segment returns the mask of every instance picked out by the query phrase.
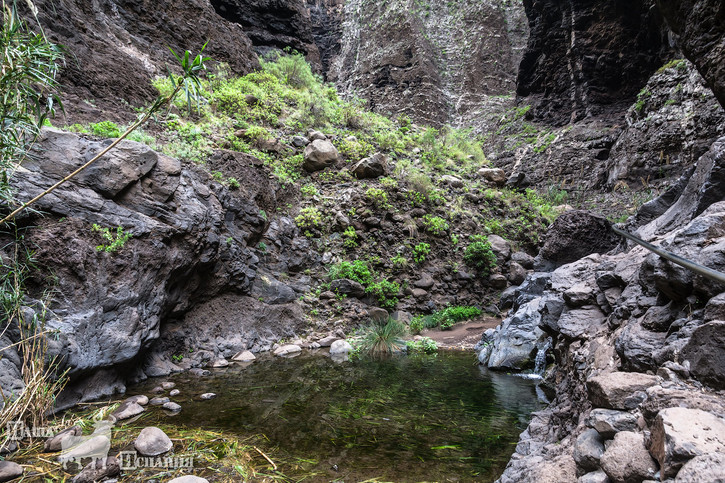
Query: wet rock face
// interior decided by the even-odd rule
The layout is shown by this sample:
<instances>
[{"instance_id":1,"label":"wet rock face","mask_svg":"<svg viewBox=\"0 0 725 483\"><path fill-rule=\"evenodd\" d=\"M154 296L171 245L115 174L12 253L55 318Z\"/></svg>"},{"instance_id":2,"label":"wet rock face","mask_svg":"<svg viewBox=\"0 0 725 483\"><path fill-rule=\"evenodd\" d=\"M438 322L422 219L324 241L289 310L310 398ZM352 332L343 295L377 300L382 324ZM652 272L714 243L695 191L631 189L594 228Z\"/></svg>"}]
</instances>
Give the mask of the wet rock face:
<instances>
[{"instance_id":1,"label":"wet rock face","mask_svg":"<svg viewBox=\"0 0 725 483\"><path fill-rule=\"evenodd\" d=\"M80 0L39 0L34 2L38 8L40 21L51 40L64 46L67 52L66 65L60 80L66 112L70 122L115 118L127 121L136 115L124 101L135 107L154 99L157 94L150 82L155 75L165 75L165 64L175 66L177 62L169 50L169 46L178 52L188 49L196 53L209 40L205 53L215 60L228 63L233 71L240 74L249 72L258 65L249 40L240 26L223 20L205 0L102 0L93 4Z\"/></svg>"},{"instance_id":2,"label":"wet rock face","mask_svg":"<svg viewBox=\"0 0 725 483\"><path fill-rule=\"evenodd\" d=\"M516 93L534 101L533 115L539 119L562 124L592 115L623 113L652 73L664 63L670 50L667 44L663 20L653 5L653 0L601 2L590 0L577 0L570 2L525 0L524 4L530 27L530 38L519 69Z\"/></svg>"}]
</instances>

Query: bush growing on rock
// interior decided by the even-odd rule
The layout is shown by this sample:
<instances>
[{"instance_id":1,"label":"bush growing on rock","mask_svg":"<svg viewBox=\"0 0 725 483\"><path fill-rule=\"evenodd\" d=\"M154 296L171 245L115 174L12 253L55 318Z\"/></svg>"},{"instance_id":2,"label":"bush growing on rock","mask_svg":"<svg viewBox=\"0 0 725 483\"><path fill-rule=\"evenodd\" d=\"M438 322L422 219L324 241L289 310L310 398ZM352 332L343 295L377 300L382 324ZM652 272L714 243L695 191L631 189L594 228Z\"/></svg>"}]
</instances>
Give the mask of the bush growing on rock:
<instances>
[{"instance_id":1,"label":"bush growing on rock","mask_svg":"<svg viewBox=\"0 0 725 483\"><path fill-rule=\"evenodd\" d=\"M299 215L295 217L295 221L298 227L303 230L308 230L315 229L319 228L322 223L322 216L319 210L315 207L307 207L301 209Z\"/></svg>"},{"instance_id":2,"label":"bush growing on rock","mask_svg":"<svg viewBox=\"0 0 725 483\"><path fill-rule=\"evenodd\" d=\"M423 225L426 231L436 236L441 236L445 234L449 227L448 223L442 218L425 214L423 218Z\"/></svg>"},{"instance_id":3,"label":"bush growing on rock","mask_svg":"<svg viewBox=\"0 0 725 483\"><path fill-rule=\"evenodd\" d=\"M376 297L379 306L383 308L394 308L398 301L397 296L400 290L400 286L397 282L393 282L383 279L369 285L366 289L366 293L370 294Z\"/></svg>"},{"instance_id":4,"label":"bush growing on rock","mask_svg":"<svg viewBox=\"0 0 725 483\"><path fill-rule=\"evenodd\" d=\"M464 261L467 265L476 270L480 276L487 276L496 265L496 257L491 248L490 244L485 236L477 235L470 236L471 242L466 249L464 255Z\"/></svg>"},{"instance_id":5,"label":"bush growing on rock","mask_svg":"<svg viewBox=\"0 0 725 483\"><path fill-rule=\"evenodd\" d=\"M337 263L331 267L328 273L330 280L347 279L355 281L366 287L373 281L374 274L365 261L361 260L356 260L352 262L344 261Z\"/></svg>"},{"instance_id":6,"label":"bush growing on rock","mask_svg":"<svg viewBox=\"0 0 725 483\"><path fill-rule=\"evenodd\" d=\"M419 243L413 247L413 258L416 263L421 264L425 262L427 256L430 252L430 245L427 243Z\"/></svg>"},{"instance_id":7,"label":"bush growing on rock","mask_svg":"<svg viewBox=\"0 0 725 483\"><path fill-rule=\"evenodd\" d=\"M389 202L387 193L383 190L378 188L369 188L366 192L366 197L376 208L381 209L389 209L391 206Z\"/></svg>"}]
</instances>

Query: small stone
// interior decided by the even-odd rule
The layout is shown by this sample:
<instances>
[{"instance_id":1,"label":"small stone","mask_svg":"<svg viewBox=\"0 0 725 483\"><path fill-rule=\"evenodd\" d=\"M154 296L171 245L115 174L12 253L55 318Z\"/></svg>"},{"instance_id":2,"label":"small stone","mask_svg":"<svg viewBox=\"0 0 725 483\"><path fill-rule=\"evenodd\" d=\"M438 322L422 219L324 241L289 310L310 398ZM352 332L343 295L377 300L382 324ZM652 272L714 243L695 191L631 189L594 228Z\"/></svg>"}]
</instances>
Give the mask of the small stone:
<instances>
[{"instance_id":1,"label":"small stone","mask_svg":"<svg viewBox=\"0 0 725 483\"><path fill-rule=\"evenodd\" d=\"M508 284L508 280L504 275L498 274L493 274L489 276L488 281L489 285L493 288L499 290L505 289Z\"/></svg>"},{"instance_id":2,"label":"small stone","mask_svg":"<svg viewBox=\"0 0 725 483\"><path fill-rule=\"evenodd\" d=\"M77 437L82 435L82 428L79 426L73 426L58 433L54 436L46 440L44 444L44 452L57 452L63 450L63 442L68 438L73 437Z\"/></svg>"},{"instance_id":3,"label":"small stone","mask_svg":"<svg viewBox=\"0 0 725 483\"><path fill-rule=\"evenodd\" d=\"M535 261L534 257L524 252L514 252L511 256L511 260L519 264L526 269L533 269Z\"/></svg>"},{"instance_id":4,"label":"small stone","mask_svg":"<svg viewBox=\"0 0 725 483\"><path fill-rule=\"evenodd\" d=\"M302 136L294 136L292 139L292 145L299 148L302 147L306 146L311 141L307 138Z\"/></svg>"},{"instance_id":5,"label":"small stone","mask_svg":"<svg viewBox=\"0 0 725 483\"><path fill-rule=\"evenodd\" d=\"M154 394L156 394L164 392L164 391L163 387L159 386L155 386L150 392Z\"/></svg>"},{"instance_id":6,"label":"small stone","mask_svg":"<svg viewBox=\"0 0 725 483\"><path fill-rule=\"evenodd\" d=\"M507 276L509 282L513 285L519 285L523 283L527 275L526 269L521 265L515 261L511 261L509 265L509 272Z\"/></svg>"},{"instance_id":7,"label":"small stone","mask_svg":"<svg viewBox=\"0 0 725 483\"><path fill-rule=\"evenodd\" d=\"M435 283L435 281L429 273L425 272L421 274L421 278L413 283L414 286L420 288L427 290L433 287Z\"/></svg>"},{"instance_id":8,"label":"small stone","mask_svg":"<svg viewBox=\"0 0 725 483\"><path fill-rule=\"evenodd\" d=\"M674 407L659 411L651 428L650 449L653 456L659 461L661 470L666 477L674 477L682 465L692 458L700 455L720 452L725 454L725 420L703 410Z\"/></svg>"},{"instance_id":9,"label":"small stone","mask_svg":"<svg viewBox=\"0 0 725 483\"><path fill-rule=\"evenodd\" d=\"M449 175L443 175L440 180L444 184L446 184L454 188L462 188L464 185L464 181L459 178L455 176Z\"/></svg>"},{"instance_id":10,"label":"small stone","mask_svg":"<svg viewBox=\"0 0 725 483\"><path fill-rule=\"evenodd\" d=\"M238 353L233 356L231 360L238 362L251 362L255 360L256 360L256 356L250 351L246 350Z\"/></svg>"},{"instance_id":11,"label":"small stone","mask_svg":"<svg viewBox=\"0 0 725 483\"><path fill-rule=\"evenodd\" d=\"M170 401L171 400L167 397L155 397L150 400L150 405L155 406L159 406L164 404Z\"/></svg>"},{"instance_id":12,"label":"small stone","mask_svg":"<svg viewBox=\"0 0 725 483\"><path fill-rule=\"evenodd\" d=\"M637 428L637 417L631 413L614 410L597 408L592 410L587 420L587 425L592 428L598 431L604 438L609 439L613 438L616 433L622 431L635 431Z\"/></svg>"},{"instance_id":13,"label":"small stone","mask_svg":"<svg viewBox=\"0 0 725 483\"><path fill-rule=\"evenodd\" d=\"M330 282L330 289L337 294L343 295L347 295L351 297L360 298L365 295L365 290L364 286L357 282L352 280L346 279L340 279Z\"/></svg>"},{"instance_id":14,"label":"small stone","mask_svg":"<svg viewBox=\"0 0 725 483\"><path fill-rule=\"evenodd\" d=\"M178 404L174 402L168 402L164 404L163 403L162 408L173 412L177 412L181 411L182 407Z\"/></svg>"},{"instance_id":15,"label":"small stone","mask_svg":"<svg viewBox=\"0 0 725 483\"><path fill-rule=\"evenodd\" d=\"M0 461L0 482L6 482L22 476L24 472L24 470L22 466L16 463L9 461Z\"/></svg>"},{"instance_id":16,"label":"small stone","mask_svg":"<svg viewBox=\"0 0 725 483\"><path fill-rule=\"evenodd\" d=\"M14 441L7 441L4 443L0 444L0 455L4 456L15 452L18 448L17 443Z\"/></svg>"},{"instance_id":17,"label":"small stone","mask_svg":"<svg viewBox=\"0 0 725 483\"><path fill-rule=\"evenodd\" d=\"M156 427L145 427L140 433L134 442L135 449L143 456L157 456L165 453L169 451L173 448L173 444L169 437L160 429Z\"/></svg>"},{"instance_id":18,"label":"small stone","mask_svg":"<svg viewBox=\"0 0 725 483\"><path fill-rule=\"evenodd\" d=\"M174 390L170 391L169 396L172 397L178 396L180 394L180 390L178 389L172 389Z\"/></svg>"},{"instance_id":19,"label":"small stone","mask_svg":"<svg viewBox=\"0 0 725 483\"><path fill-rule=\"evenodd\" d=\"M225 359L216 359L211 365L211 367L216 368L222 368L227 367L229 366L229 362Z\"/></svg>"},{"instance_id":20,"label":"small stone","mask_svg":"<svg viewBox=\"0 0 725 483\"><path fill-rule=\"evenodd\" d=\"M584 475L578 478L577 483L610 483L611 481L605 472L598 470L600 471L591 472Z\"/></svg>"},{"instance_id":21,"label":"small stone","mask_svg":"<svg viewBox=\"0 0 725 483\"><path fill-rule=\"evenodd\" d=\"M284 356L301 352L301 347L297 345L291 344L287 344L281 346L277 348L273 352L275 356Z\"/></svg>"},{"instance_id":22,"label":"small stone","mask_svg":"<svg viewBox=\"0 0 725 483\"><path fill-rule=\"evenodd\" d=\"M128 419L132 417L136 416L142 413L145 409L140 405L134 402L125 401L114 411L110 415L117 421Z\"/></svg>"},{"instance_id":23,"label":"small stone","mask_svg":"<svg viewBox=\"0 0 725 483\"><path fill-rule=\"evenodd\" d=\"M620 432L615 435L614 439L608 446L601 458L601 466L605 473L615 482L637 482L646 479L652 479L657 469L657 464L651 457L644 444L644 437L641 433L627 432Z\"/></svg>"},{"instance_id":24,"label":"small stone","mask_svg":"<svg viewBox=\"0 0 725 483\"><path fill-rule=\"evenodd\" d=\"M330 348L330 355L346 354L353 351L353 347L345 340L338 340L333 342Z\"/></svg>"},{"instance_id":25,"label":"small stone","mask_svg":"<svg viewBox=\"0 0 725 483\"><path fill-rule=\"evenodd\" d=\"M639 373L614 372L594 377L587 381L587 387L590 399L595 407L602 407L610 409L615 409L626 410L633 409L646 399L646 390L657 383L658 377Z\"/></svg>"},{"instance_id":26,"label":"small stone","mask_svg":"<svg viewBox=\"0 0 725 483\"><path fill-rule=\"evenodd\" d=\"M387 321L389 315L388 311L382 308L376 307L368 309L368 315L371 321Z\"/></svg>"},{"instance_id":27,"label":"small stone","mask_svg":"<svg viewBox=\"0 0 725 483\"><path fill-rule=\"evenodd\" d=\"M67 439L63 449L58 457L58 461L65 464L68 462L75 462L82 458L107 456L110 449L111 425L111 421L103 421L96 428L97 436L81 437L77 439Z\"/></svg>"},{"instance_id":28,"label":"small stone","mask_svg":"<svg viewBox=\"0 0 725 483\"><path fill-rule=\"evenodd\" d=\"M418 288L414 288L416 289L412 289L412 295L416 298L424 298L429 294L426 290Z\"/></svg>"},{"instance_id":29,"label":"small stone","mask_svg":"<svg viewBox=\"0 0 725 483\"><path fill-rule=\"evenodd\" d=\"M339 157L338 151L330 141L321 139L316 139L306 146L304 153L304 159L303 168L305 171L312 172L322 170L335 164Z\"/></svg>"},{"instance_id":30,"label":"small stone","mask_svg":"<svg viewBox=\"0 0 725 483\"><path fill-rule=\"evenodd\" d=\"M193 368L189 370L190 375L191 374L200 377L202 377L210 375L210 371L204 369L198 368Z\"/></svg>"},{"instance_id":31,"label":"small stone","mask_svg":"<svg viewBox=\"0 0 725 483\"><path fill-rule=\"evenodd\" d=\"M322 347L329 347L339 338L333 335L330 335L318 341L319 346Z\"/></svg>"},{"instance_id":32,"label":"small stone","mask_svg":"<svg viewBox=\"0 0 725 483\"><path fill-rule=\"evenodd\" d=\"M600 435L594 428L586 430L578 437L574 446L573 457L579 467L587 471L598 470L600 459L604 452L604 445Z\"/></svg>"},{"instance_id":33,"label":"small stone","mask_svg":"<svg viewBox=\"0 0 725 483\"><path fill-rule=\"evenodd\" d=\"M311 141L320 140L327 140L328 138L326 135L319 131L313 131L315 130L308 132L308 137Z\"/></svg>"},{"instance_id":34,"label":"small stone","mask_svg":"<svg viewBox=\"0 0 725 483\"><path fill-rule=\"evenodd\" d=\"M113 456L101 459L96 459L85 467L84 467L82 471L72 479L72 483L95 483L119 475L121 471L119 460Z\"/></svg>"},{"instance_id":35,"label":"small stone","mask_svg":"<svg viewBox=\"0 0 725 483\"><path fill-rule=\"evenodd\" d=\"M214 393L205 393L200 396L200 399L205 400L210 400L215 398L218 396Z\"/></svg>"},{"instance_id":36,"label":"small stone","mask_svg":"<svg viewBox=\"0 0 725 483\"><path fill-rule=\"evenodd\" d=\"M163 382L162 381L161 386L164 390L168 390L172 389L177 386L176 385L174 382Z\"/></svg>"},{"instance_id":37,"label":"small stone","mask_svg":"<svg viewBox=\"0 0 725 483\"><path fill-rule=\"evenodd\" d=\"M125 402L134 403L138 404L142 406L146 406L149 402L149 398L147 396L143 395L138 395L127 398Z\"/></svg>"}]
</instances>

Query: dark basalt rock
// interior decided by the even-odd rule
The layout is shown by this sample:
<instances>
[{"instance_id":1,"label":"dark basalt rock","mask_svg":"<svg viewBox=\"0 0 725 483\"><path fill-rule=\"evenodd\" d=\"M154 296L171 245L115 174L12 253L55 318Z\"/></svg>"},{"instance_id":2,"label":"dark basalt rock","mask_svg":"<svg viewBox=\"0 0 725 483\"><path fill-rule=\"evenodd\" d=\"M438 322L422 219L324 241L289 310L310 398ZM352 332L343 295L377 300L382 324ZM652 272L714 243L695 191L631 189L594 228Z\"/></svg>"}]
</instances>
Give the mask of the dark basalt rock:
<instances>
[{"instance_id":1,"label":"dark basalt rock","mask_svg":"<svg viewBox=\"0 0 725 483\"><path fill-rule=\"evenodd\" d=\"M605 218L582 210L573 210L560 215L547 232L545 243L537 257L538 263L555 267L572 262L593 253L604 253L616 247L619 241L618 237L611 231L611 223Z\"/></svg>"},{"instance_id":2,"label":"dark basalt rock","mask_svg":"<svg viewBox=\"0 0 725 483\"><path fill-rule=\"evenodd\" d=\"M651 0L599 2L590 0L576 0L569 2L524 0L531 35L518 72L517 94L534 100L533 116L559 125L593 115L606 114L623 114L647 80L666 60L671 51L668 44L664 21Z\"/></svg>"}]
</instances>

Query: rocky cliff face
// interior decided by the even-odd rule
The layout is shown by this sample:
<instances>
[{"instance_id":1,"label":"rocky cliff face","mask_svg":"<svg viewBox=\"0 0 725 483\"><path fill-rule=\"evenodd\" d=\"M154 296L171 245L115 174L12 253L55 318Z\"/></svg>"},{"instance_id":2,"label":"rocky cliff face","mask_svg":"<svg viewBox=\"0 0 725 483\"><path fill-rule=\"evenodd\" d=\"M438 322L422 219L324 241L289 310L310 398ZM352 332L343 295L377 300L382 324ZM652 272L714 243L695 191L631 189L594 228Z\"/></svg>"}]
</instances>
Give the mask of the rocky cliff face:
<instances>
[{"instance_id":1,"label":"rocky cliff face","mask_svg":"<svg viewBox=\"0 0 725 483\"><path fill-rule=\"evenodd\" d=\"M534 105L533 113L536 118L555 124L562 124L593 116L621 114L631 103L639 90L653 73L667 60L672 51L664 21L652 0L601 2L589 0L577 0L569 2L524 0L531 33L518 75L517 95L528 98Z\"/></svg>"},{"instance_id":2,"label":"rocky cliff face","mask_svg":"<svg viewBox=\"0 0 725 483\"><path fill-rule=\"evenodd\" d=\"M473 121L491 96L506 96L513 91L516 72L526 32L522 9L515 3L490 1L473 3L440 1L370 2L366 0L353 0L345 3L343 29L340 54L333 62L328 77L345 92L367 99L375 110L380 112L405 113L414 119L436 125L447 123L462 124Z\"/></svg>"},{"instance_id":3,"label":"rocky cliff face","mask_svg":"<svg viewBox=\"0 0 725 483\"><path fill-rule=\"evenodd\" d=\"M225 165L244 185L234 192L211 180L206 172L159 154L139 143L124 142L114 155L42 200L37 207L48 215L41 220L27 215L19 222L39 225L27 233L26 242L38 247L35 257L42 269L29 289L37 299L28 301L26 317L44 308L43 294L52 279L62 284L48 302L47 327L58 334L49 341L49 354L61 357L61 369L68 369L71 383L61 397L60 407L124 390L126 381L177 371L169 353L162 362L155 354L164 349L187 353L191 339L195 353L184 361L185 367L199 366L246 349L269 348L270 340L294 336L303 320L299 307L291 303L299 294L267 274L260 276L261 263L255 246L269 226L264 214L275 212L277 201L276 188L257 160L239 153L219 153L209 162L218 169ZM12 180L20 199L30 198L52 184L59 174L71 171L104 146L100 143L57 130L45 130L39 145L43 155L25 163ZM284 231L268 234L301 271L316 259L290 219ZM115 254L95 249L105 242L92 225L121 226L134 234L124 249ZM7 367L3 388L19 387L17 368ZM157 342L163 332L165 343ZM309 287L296 287L303 292Z\"/></svg>"},{"instance_id":4,"label":"rocky cliff face","mask_svg":"<svg viewBox=\"0 0 725 483\"><path fill-rule=\"evenodd\" d=\"M239 25L221 20L208 2L201 0L184 1L172 0L153 1L141 0L104 0L89 2L70 0L36 0L40 21L51 40L64 46L67 53L66 65L60 80L63 86L69 124L78 121L111 119L126 121L134 116L132 108L142 106L157 96L150 82L157 75L166 75L166 64L174 68L177 63L168 48L181 52L188 49L198 53L205 42L209 41L206 53L218 61L228 63L233 71L240 74L247 73L258 65L250 40ZM35 20L26 11L26 16L33 25Z\"/></svg>"}]
</instances>

